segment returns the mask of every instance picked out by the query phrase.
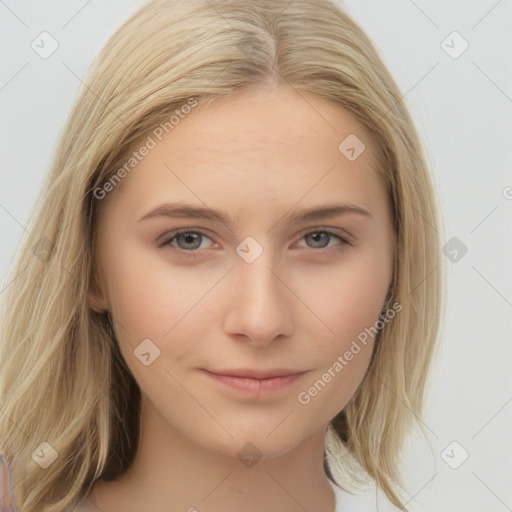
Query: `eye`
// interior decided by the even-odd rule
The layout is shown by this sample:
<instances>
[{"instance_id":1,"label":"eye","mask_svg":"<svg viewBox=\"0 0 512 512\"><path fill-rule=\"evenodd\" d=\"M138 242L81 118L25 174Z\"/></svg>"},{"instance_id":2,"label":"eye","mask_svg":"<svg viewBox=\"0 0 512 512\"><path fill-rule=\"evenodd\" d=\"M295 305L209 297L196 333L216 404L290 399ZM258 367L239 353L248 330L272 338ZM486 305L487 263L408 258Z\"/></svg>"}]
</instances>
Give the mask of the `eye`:
<instances>
[{"instance_id":1,"label":"eye","mask_svg":"<svg viewBox=\"0 0 512 512\"><path fill-rule=\"evenodd\" d=\"M334 239L340 240L338 241L342 242L335 245L352 245L347 239L337 234L327 230L323 229L317 229L306 234L301 238L312 244L306 247L317 249L329 248L329 243Z\"/></svg>"},{"instance_id":2,"label":"eye","mask_svg":"<svg viewBox=\"0 0 512 512\"><path fill-rule=\"evenodd\" d=\"M202 232L185 229L183 230L177 231L170 233L171 237L162 242L159 247L169 246L173 249L192 253L191 256L197 249L201 248L201 242L205 239L212 240ZM176 244L172 243L176 240Z\"/></svg>"},{"instance_id":3,"label":"eye","mask_svg":"<svg viewBox=\"0 0 512 512\"><path fill-rule=\"evenodd\" d=\"M167 234L167 237L157 246L162 247L168 247L172 250L186 257L190 256L193 257L199 256L200 249L207 249L213 247L213 241L204 232L188 229L181 229ZM307 245L300 248L321 249L327 249L332 247L333 245L342 247L346 245L352 245L347 239L331 231L324 229L317 229L304 234L300 240L305 240ZM201 244L205 240L209 240L211 243L205 247ZM338 244L331 244L331 242L338 240Z\"/></svg>"}]
</instances>

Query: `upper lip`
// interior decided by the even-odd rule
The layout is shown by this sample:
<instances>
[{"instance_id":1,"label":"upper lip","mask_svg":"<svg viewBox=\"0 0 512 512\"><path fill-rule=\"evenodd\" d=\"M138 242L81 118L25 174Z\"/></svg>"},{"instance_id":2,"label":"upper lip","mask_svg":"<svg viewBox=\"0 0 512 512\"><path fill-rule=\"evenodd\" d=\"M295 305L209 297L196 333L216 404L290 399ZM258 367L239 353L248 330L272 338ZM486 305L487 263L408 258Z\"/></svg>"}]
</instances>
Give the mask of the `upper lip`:
<instances>
[{"instance_id":1,"label":"upper lip","mask_svg":"<svg viewBox=\"0 0 512 512\"><path fill-rule=\"evenodd\" d=\"M304 373L304 371L302 370L279 368L264 370L249 368L239 368L235 369L210 369L205 371L218 375L245 378L259 379L259 380L278 377L282 377Z\"/></svg>"}]
</instances>

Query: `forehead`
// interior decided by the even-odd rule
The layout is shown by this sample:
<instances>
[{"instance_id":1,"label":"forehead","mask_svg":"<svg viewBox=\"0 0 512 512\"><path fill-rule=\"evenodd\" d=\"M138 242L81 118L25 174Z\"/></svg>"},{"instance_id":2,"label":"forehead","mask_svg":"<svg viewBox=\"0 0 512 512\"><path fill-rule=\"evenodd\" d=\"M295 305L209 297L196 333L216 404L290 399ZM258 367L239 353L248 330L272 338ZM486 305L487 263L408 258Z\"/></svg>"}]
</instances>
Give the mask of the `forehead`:
<instances>
[{"instance_id":1,"label":"forehead","mask_svg":"<svg viewBox=\"0 0 512 512\"><path fill-rule=\"evenodd\" d=\"M154 146L122 182L124 200L131 203L137 213L150 203L154 204L179 197L218 206L249 207L249 200L256 205L285 202L296 203L307 195L309 200L326 200L343 198L353 201L369 202L369 197L379 193L379 185L373 152L373 142L360 122L345 108L312 94L282 88L238 93L227 97L217 98L208 105L199 106L181 119L168 133L150 132L133 145L132 151L136 151L150 137Z\"/></svg>"},{"instance_id":2,"label":"forehead","mask_svg":"<svg viewBox=\"0 0 512 512\"><path fill-rule=\"evenodd\" d=\"M339 151L338 146L349 135L356 135L371 150L373 145L367 131L354 115L342 106L310 93L282 87L274 90L260 90L240 92L226 97L221 97L187 115L172 131L180 140L180 144L186 141L187 150L192 148L215 153L220 157L231 155L233 147L238 152L251 153L276 152L286 149L293 149L305 152L317 152L327 149ZM367 151L366 160L370 160L371 152ZM202 152L195 156L201 158Z\"/></svg>"}]
</instances>

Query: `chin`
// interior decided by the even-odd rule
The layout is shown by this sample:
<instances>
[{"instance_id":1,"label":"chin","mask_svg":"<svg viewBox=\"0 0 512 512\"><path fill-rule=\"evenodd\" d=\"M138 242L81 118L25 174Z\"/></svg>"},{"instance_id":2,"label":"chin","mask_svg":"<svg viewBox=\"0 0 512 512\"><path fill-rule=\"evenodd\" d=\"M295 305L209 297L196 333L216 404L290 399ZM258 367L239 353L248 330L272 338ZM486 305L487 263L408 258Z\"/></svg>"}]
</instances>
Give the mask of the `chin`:
<instances>
[{"instance_id":1,"label":"chin","mask_svg":"<svg viewBox=\"0 0 512 512\"><path fill-rule=\"evenodd\" d=\"M308 436L300 436L297 431L292 436L288 430L278 433L276 431L272 432L273 427L263 431L254 429L242 431L238 431L230 430L234 437L227 440L221 444L218 443L219 439L212 442L210 449L220 454L230 457L242 460L246 457L253 457L259 460L271 460L287 454L299 445Z\"/></svg>"}]
</instances>

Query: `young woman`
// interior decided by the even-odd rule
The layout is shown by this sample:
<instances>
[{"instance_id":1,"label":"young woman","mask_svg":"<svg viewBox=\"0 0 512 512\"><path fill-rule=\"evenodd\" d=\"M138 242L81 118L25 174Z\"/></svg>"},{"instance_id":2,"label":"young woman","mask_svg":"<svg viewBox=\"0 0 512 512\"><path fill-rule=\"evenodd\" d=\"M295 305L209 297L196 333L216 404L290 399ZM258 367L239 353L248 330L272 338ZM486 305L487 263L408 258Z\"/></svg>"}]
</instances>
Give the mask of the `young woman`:
<instances>
[{"instance_id":1,"label":"young woman","mask_svg":"<svg viewBox=\"0 0 512 512\"><path fill-rule=\"evenodd\" d=\"M419 139L396 86L367 36L333 1L162 0L149 2L117 30L94 63L69 119L4 296L0 380L0 452L4 454L3 509L17 505L20 512L103 511L292 511L377 510L377 496L406 511L398 465L400 449L409 426L421 412L428 371L439 333L443 276L440 255L440 214Z\"/></svg>"}]
</instances>

